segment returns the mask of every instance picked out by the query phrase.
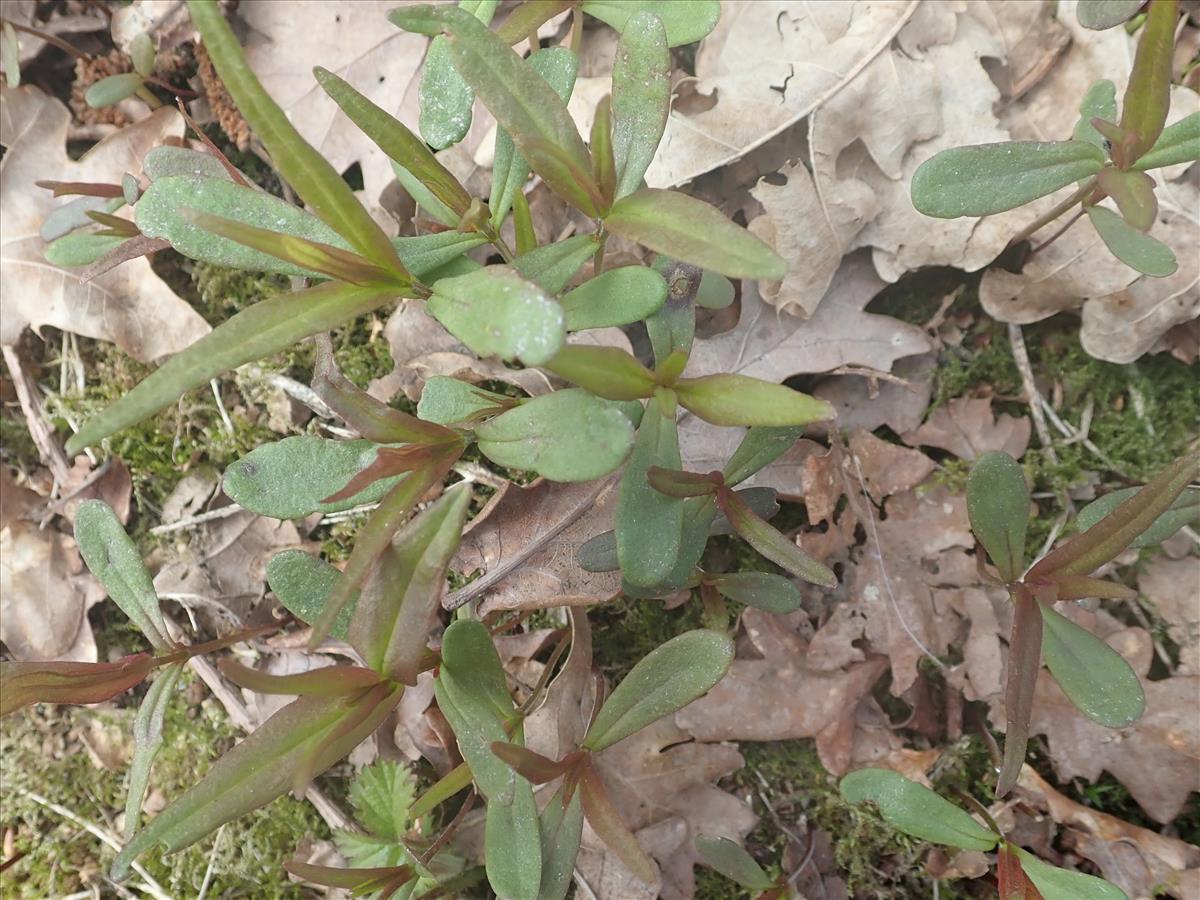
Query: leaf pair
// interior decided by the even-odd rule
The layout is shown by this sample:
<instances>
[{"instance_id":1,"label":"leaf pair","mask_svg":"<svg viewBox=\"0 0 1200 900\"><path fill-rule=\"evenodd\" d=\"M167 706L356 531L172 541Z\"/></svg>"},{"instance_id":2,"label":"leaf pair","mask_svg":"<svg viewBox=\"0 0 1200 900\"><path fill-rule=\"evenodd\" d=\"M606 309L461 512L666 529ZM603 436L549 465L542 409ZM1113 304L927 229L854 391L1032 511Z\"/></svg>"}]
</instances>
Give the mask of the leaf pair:
<instances>
[{"instance_id":1,"label":"leaf pair","mask_svg":"<svg viewBox=\"0 0 1200 900\"><path fill-rule=\"evenodd\" d=\"M964 811L923 786L890 770L867 768L850 773L840 781L840 791L843 798L850 804L872 803L884 820L901 832L920 839L955 848L978 851L1000 850L1001 897L1006 900L1013 895L1004 891L1018 873L1030 881L1045 900L1128 900L1123 891L1096 877L1047 865L1022 849L1006 842L1003 835L979 823Z\"/></svg>"}]
</instances>

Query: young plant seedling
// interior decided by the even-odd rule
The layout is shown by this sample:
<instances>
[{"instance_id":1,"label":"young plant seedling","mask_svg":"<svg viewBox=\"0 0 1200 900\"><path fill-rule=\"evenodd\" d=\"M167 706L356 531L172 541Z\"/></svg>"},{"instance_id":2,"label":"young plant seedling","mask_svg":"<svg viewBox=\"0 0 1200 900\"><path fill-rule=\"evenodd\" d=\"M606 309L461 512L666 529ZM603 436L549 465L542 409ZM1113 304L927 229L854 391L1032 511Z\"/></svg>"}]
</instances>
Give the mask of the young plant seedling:
<instances>
[{"instance_id":1,"label":"young plant seedling","mask_svg":"<svg viewBox=\"0 0 1200 900\"><path fill-rule=\"evenodd\" d=\"M1003 452L993 451L982 455L972 468L967 485L967 507L972 530L989 557L1014 604L1005 700L1006 726L1004 757L996 791L998 797L1007 794L1015 783L1024 760L1037 677L1042 659L1068 699L1087 717L1109 728L1126 728L1138 719L1144 709L1144 692L1136 674L1115 650L1056 611L1055 603L1086 598L1131 599L1136 592L1121 584L1090 575L1144 536L1168 536L1196 515L1195 492L1184 493L1189 483L1200 477L1200 450L1192 450L1141 488L1088 514L1089 526L1025 571L1024 545L1030 510L1030 496L1020 464Z\"/></svg>"},{"instance_id":2,"label":"young plant seedling","mask_svg":"<svg viewBox=\"0 0 1200 900\"><path fill-rule=\"evenodd\" d=\"M987 822L986 826L961 809L927 788L890 770L868 768L849 773L840 783L841 796L850 804L872 803L887 823L897 830L916 838L952 848L980 851L997 851L997 882L1001 900L1128 900L1127 895L1117 887L1097 877L1048 865L1025 850L1009 842L981 805L972 801L978 812Z\"/></svg>"},{"instance_id":3,"label":"young plant seedling","mask_svg":"<svg viewBox=\"0 0 1200 900\"><path fill-rule=\"evenodd\" d=\"M1080 117L1069 140L1046 142L1009 142L961 147L943 151L923 163L912 177L911 194L915 208L927 215L942 218L990 215L1019 207L1075 183L1073 192L1012 239L1015 245L1077 207L1088 219L1113 255L1138 272L1158 278L1174 274L1178 264L1172 249L1148 234L1158 217L1157 183L1146 171L1200 160L1200 113L1194 113L1168 127L1174 38L1179 17L1179 0L1150 0L1118 121L1115 85L1109 80L1096 81L1081 100ZM1079 4L1080 20L1093 29L1118 24L1136 12L1139 2L1095 2ZM1117 212L1098 204L1111 197Z\"/></svg>"}]
</instances>

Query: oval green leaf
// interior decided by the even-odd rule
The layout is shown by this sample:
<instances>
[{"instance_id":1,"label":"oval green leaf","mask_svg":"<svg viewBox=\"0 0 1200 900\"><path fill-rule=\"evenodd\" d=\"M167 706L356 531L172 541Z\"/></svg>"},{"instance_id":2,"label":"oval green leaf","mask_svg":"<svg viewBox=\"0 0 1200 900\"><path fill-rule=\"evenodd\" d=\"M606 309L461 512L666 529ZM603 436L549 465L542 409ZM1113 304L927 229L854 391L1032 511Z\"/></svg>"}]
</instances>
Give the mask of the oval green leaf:
<instances>
[{"instance_id":1,"label":"oval green leaf","mask_svg":"<svg viewBox=\"0 0 1200 900\"><path fill-rule=\"evenodd\" d=\"M526 365L535 366L548 362L561 349L565 338L563 309L537 285L523 278L509 266L488 266L470 274L438 281L427 304L428 311L479 357L497 356L507 361L517 360Z\"/></svg>"},{"instance_id":2,"label":"oval green leaf","mask_svg":"<svg viewBox=\"0 0 1200 900\"><path fill-rule=\"evenodd\" d=\"M629 353L614 347L597 347L578 345L567 345L549 362L543 367L601 397L616 401L636 400L650 396L654 390L654 375Z\"/></svg>"},{"instance_id":3,"label":"oval green leaf","mask_svg":"<svg viewBox=\"0 0 1200 900\"><path fill-rule=\"evenodd\" d=\"M522 276L534 282L549 294L556 295L560 293L586 261L593 258L598 242L595 234L576 235L565 240L534 249L518 257L512 264Z\"/></svg>"},{"instance_id":4,"label":"oval green leaf","mask_svg":"<svg viewBox=\"0 0 1200 900\"><path fill-rule=\"evenodd\" d=\"M723 837L717 837L701 834L695 838L696 848L702 860L716 871L738 884L751 890L762 891L768 890L775 884L747 851L735 842Z\"/></svg>"},{"instance_id":5,"label":"oval green leaf","mask_svg":"<svg viewBox=\"0 0 1200 900\"><path fill-rule=\"evenodd\" d=\"M56 239L45 248L44 255L46 260L53 265L69 268L87 266L126 241L124 237L77 231Z\"/></svg>"},{"instance_id":6,"label":"oval green leaf","mask_svg":"<svg viewBox=\"0 0 1200 900\"><path fill-rule=\"evenodd\" d=\"M496 415L521 402L518 398L501 395L457 379L441 376L433 376L426 381L417 409L418 416L423 420L443 425L476 422L486 417Z\"/></svg>"},{"instance_id":7,"label":"oval green leaf","mask_svg":"<svg viewBox=\"0 0 1200 900\"><path fill-rule=\"evenodd\" d=\"M1106 149L1106 140L1091 123L1092 118L1099 118L1109 122L1115 122L1117 118L1116 87L1112 81L1106 79L1095 82L1089 89L1080 104L1080 117L1074 129L1073 140L1088 142L1102 149Z\"/></svg>"},{"instance_id":8,"label":"oval green leaf","mask_svg":"<svg viewBox=\"0 0 1200 900\"><path fill-rule=\"evenodd\" d=\"M726 674L733 659L734 651L733 641L728 635L708 630L693 630L677 636L658 647L638 662L607 699L589 729L582 746L586 749L597 752L687 705L707 692Z\"/></svg>"},{"instance_id":9,"label":"oval green leaf","mask_svg":"<svg viewBox=\"0 0 1200 900\"><path fill-rule=\"evenodd\" d=\"M1103 207L1089 206L1087 210L1090 221L1110 251L1122 262L1139 272L1154 277L1166 277L1174 273L1178 266L1175 255L1167 245L1135 229L1117 214Z\"/></svg>"},{"instance_id":10,"label":"oval green leaf","mask_svg":"<svg viewBox=\"0 0 1200 900\"><path fill-rule=\"evenodd\" d=\"M626 325L642 320L661 309L667 297L667 287L663 277L651 268L640 266L627 266L606 271L567 293L561 299L567 331Z\"/></svg>"},{"instance_id":11,"label":"oval green leaf","mask_svg":"<svg viewBox=\"0 0 1200 900\"><path fill-rule=\"evenodd\" d=\"M437 36L431 43L425 59L419 91L420 114L419 128L425 141L436 149L441 150L461 141L471 126L474 93L454 68L444 36ZM499 0L462 0L458 7L475 16L485 25L490 23Z\"/></svg>"},{"instance_id":12,"label":"oval green leaf","mask_svg":"<svg viewBox=\"0 0 1200 900\"><path fill-rule=\"evenodd\" d=\"M142 170L149 181L154 182L163 178L175 176L189 176L226 181L232 181L230 174L218 159L210 153L168 145L156 146L148 151L142 161Z\"/></svg>"},{"instance_id":13,"label":"oval green leaf","mask_svg":"<svg viewBox=\"0 0 1200 900\"><path fill-rule=\"evenodd\" d=\"M476 438L480 451L496 463L507 467L534 471L552 481L569 482L595 479L614 471L627 457L633 444L633 428L621 409L576 387L536 397L478 426Z\"/></svg>"},{"instance_id":14,"label":"oval green leaf","mask_svg":"<svg viewBox=\"0 0 1200 900\"><path fill-rule=\"evenodd\" d=\"M712 583L722 595L743 604L775 614L787 614L800 608L803 598L795 584L783 576L759 572L740 572L710 576Z\"/></svg>"},{"instance_id":15,"label":"oval green leaf","mask_svg":"<svg viewBox=\"0 0 1200 900\"><path fill-rule=\"evenodd\" d=\"M609 25L619 32L623 32L628 21L642 11L654 13L664 25L669 46L674 47L699 41L713 31L720 17L721 11L719 0L627 0L584 0L582 7L584 11Z\"/></svg>"},{"instance_id":16,"label":"oval green leaf","mask_svg":"<svg viewBox=\"0 0 1200 900\"><path fill-rule=\"evenodd\" d=\"M1023 849L1015 846L1013 848L1020 859L1023 871L1045 900L1129 900L1125 892L1108 882L1094 876L1049 865Z\"/></svg>"},{"instance_id":17,"label":"oval green leaf","mask_svg":"<svg viewBox=\"0 0 1200 900\"><path fill-rule=\"evenodd\" d=\"M935 843L969 850L990 851L997 845L1001 837L976 821L964 811L923 786L887 769L867 768L850 773L841 780L839 788L842 797L849 803L856 804L869 801L876 805L884 820L903 833Z\"/></svg>"},{"instance_id":18,"label":"oval green leaf","mask_svg":"<svg viewBox=\"0 0 1200 900\"><path fill-rule=\"evenodd\" d=\"M787 269L787 263L758 238L729 220L714 207L702 201L674 191L646 188L617 200L605 220L606 228L615 233L675 259L711 270L733 278L782 279Z\"/></svg>"},{"instance_id":19,"label":"oval green leaf","mask_svg":"<svg viewBox=\"0 0 1200 900\"><path fill-rule=\"evenodd\" d=\"M978 458L972 467L967 484L967 510L973 533L983 546L1005 582L1012 582L1020 577L1024 569L1025 540L1030 512L1030 495L1020 463L1003 451L989 451Z\"/></svg>"},{"instance_id":20,"label":"oval green leaf","mask_svg":"<svg viewBox=\"0 0 1200 900\"><path fill-rule=\"evenodd\" d=\"M670 57L666 30L659 16L649 10L641 10L629 16L622 28L613 65L612 82L612 149L616 175L615 199L619 199L638 190L655 154L664 131L670 107Z\"/></svg>"},{"instance_id":21,"label":"oval green leaf","mask_svg":"<svg viewBox=\"0 0 1200 900\"><path fill-rule=\"evenodd\" d=\"M718 374L694 378L682 378L675 384L680 403L705 421L724 426L787 426L802 425L834 418L835 412L828 403L782 385L736 374Z\"/></svg>"},{"instance_id":22,"label":"oval green leaf","mask_svg":"<svg viewBox=\"0 0 1200 900\"><path fill-rule=\"evenodd\" d=\"M1043 628L1042 652L1045 663L1063 691L1080 712L1100 724L1110 728L1123 728L1135 722L1144 711L1145 697L1141 682L1124 658L1103 641L1048 607L1042 606Z\"/></svg>"},{"instance_id":23,"label":"oval green leaf","mask_svg":"<svg viewBox=\"0 0 1200 900\"><path fill-rule=\"evenodd\" d=\"M656 397L648 403L635 439L634 449L622 475L615 517L616 544L623 580L636 587L653 587L662 581L675 567L679 551L683 524L683 500L659 494L647 481L647 472L653 466L679 470L681 463L674 403L670 402L668 411Z\"/></svg>"},{"instance_id":24,"label":"oval green leaf","mask_svg":"<svg viewBox=\"0 0 1200 900\"><path fill-rule=\"evenodd\" d=\"M144 82L141 76L136 73L125 73L108 76L92 84L85 93L84 98L88 106L95 108L99 108L115 104L131 96L141 88Z\"/></svg>"},{"instance_id":25,"label":"oval green leaf","mask_svg":"<svg viewBox=\"0 0 1200 900\"><path fill-rule=\"evenodd\" d=\"M922 214L942 218L990 215L1018 207L1099 172L1105 161L1104 152L1096 145L1083 141L1058 142L1005 142L954 148L943 151L921 164L913 176L911 190L912 203Z\"/></svg>"},{"instance_id":26,"label":"oval green leaf","mask_svg":"<svg viewBox=\"0 0 1200 900\"><path fill-rule=\"evenodd\" d=\"M306 624L312 625L319 619L333 588L341 573L328 562L297 549L288 549L273 556L266 566L267 583L284 607ZM357 593L342 609L330 631L330 636L347 642L349 625L357 602Z\"/></svg>"},{"instance_id":27,"label":"oval green leaf","mask_svg":"<svg viewBox=\"0 0 1200 900\"><path fill-rule=\"evenodd\" d=\"M1137 14L1145 0L1079 0L1076 10L1078 22L1086 28L1094 30L1104 30L1122 24Z\"/></svg>"}]
</instances>

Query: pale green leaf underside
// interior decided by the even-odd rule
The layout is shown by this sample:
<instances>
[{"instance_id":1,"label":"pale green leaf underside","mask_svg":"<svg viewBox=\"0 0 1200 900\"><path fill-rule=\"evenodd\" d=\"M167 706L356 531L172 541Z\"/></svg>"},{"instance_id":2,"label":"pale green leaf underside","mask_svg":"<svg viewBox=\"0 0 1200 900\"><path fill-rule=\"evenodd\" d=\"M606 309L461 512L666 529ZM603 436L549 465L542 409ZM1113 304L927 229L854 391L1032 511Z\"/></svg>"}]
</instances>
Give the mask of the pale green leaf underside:
<instances>
[{"instance_id":1,"label":"pale green leaf underside","mask_svg":"<svg viewBox=\"0 0 1200 900\"><path fill-rule=\"evenodd\" d=\"M311 625L319 619L334 585L340 576L340 571L327 562L297 549L288 549L277 554L267 563L266 576L269 587L276 594L283 606L305 623ZM330 636L343 641L348 640L349 623L357 603L357 594L342 609L330 631Z\"/></svg>"}]
</instances>

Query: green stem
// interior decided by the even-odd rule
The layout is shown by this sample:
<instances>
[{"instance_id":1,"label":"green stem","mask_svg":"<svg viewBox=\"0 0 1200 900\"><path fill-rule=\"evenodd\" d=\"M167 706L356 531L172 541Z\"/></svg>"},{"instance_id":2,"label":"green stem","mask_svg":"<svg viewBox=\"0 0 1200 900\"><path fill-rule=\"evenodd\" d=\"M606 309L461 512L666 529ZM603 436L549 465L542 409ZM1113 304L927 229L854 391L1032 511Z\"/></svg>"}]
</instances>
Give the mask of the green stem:
<instances>
[{"instance_id":1,"label":"green stem","mask_svg":"<svg viewBox=\"0 0 1200 900\"><path fill-rule=\"evenodd\" d=\"M1065 199L1021 231L1008 242L1009 248L1026 240L1039 230L1060 217L1075 205L1083 201L1095 186L1097 178L1093 177L1087 181L1078 189Z\"/></svg>"}]
</instances>

